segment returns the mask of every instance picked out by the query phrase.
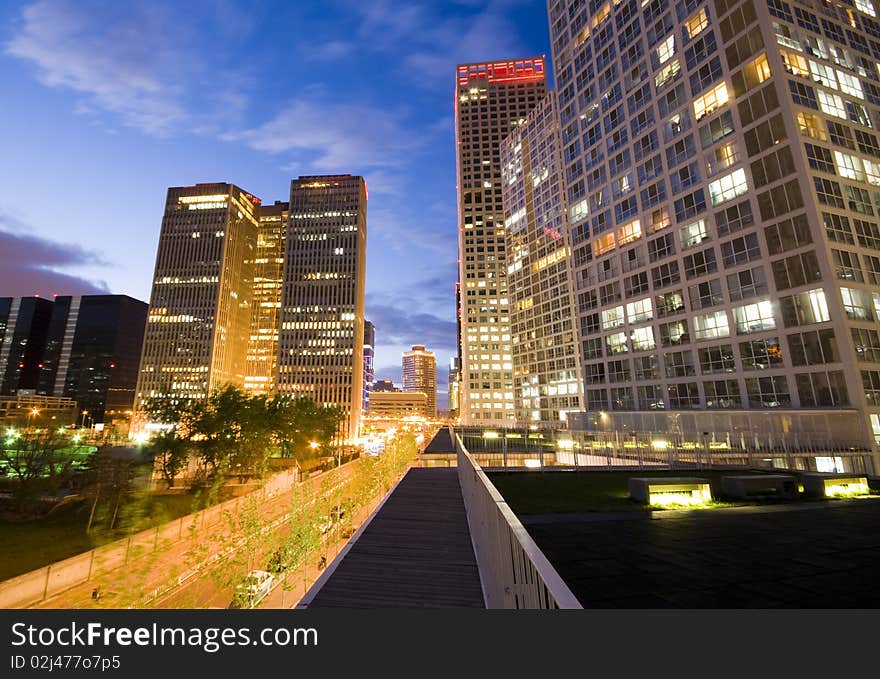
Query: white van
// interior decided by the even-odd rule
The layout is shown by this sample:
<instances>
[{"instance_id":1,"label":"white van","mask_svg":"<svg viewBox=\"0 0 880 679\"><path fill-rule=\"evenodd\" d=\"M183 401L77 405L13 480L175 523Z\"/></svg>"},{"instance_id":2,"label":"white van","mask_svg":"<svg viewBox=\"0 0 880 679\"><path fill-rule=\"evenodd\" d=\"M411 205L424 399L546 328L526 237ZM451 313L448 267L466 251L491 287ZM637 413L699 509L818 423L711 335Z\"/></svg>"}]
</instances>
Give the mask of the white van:
<instances>
[{"instance_id":1,"label":"white van","mask_svg":"<svg viewBox=\"0 0 880 679\"><path fill-rule=\"evenodd\" d=\"M270 592L275 582L275 576L266 571L259 570L255 570L250 572L236 589L234 598L229 608L253 608L259 604Z\"/></svg>"}]
</instances>

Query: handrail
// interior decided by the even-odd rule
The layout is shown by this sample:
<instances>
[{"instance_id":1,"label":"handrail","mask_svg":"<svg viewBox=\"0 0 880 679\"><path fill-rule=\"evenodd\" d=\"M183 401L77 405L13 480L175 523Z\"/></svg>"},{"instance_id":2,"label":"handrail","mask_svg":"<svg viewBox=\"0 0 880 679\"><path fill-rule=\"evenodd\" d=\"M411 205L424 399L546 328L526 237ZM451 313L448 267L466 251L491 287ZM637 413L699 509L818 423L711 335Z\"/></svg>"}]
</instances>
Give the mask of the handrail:
<instances>
[{"instance_id":1,"label":"handrail","mask_svg":"<svg viewBox=\"0 0 880 679\"><path fill-rule=\"evenodd\" d=\"M487 609L582 609L583 607L534 541L501 495L465 447L459 435L453 432L457 458L457 469Z\"/></svg>"}]
</instances>

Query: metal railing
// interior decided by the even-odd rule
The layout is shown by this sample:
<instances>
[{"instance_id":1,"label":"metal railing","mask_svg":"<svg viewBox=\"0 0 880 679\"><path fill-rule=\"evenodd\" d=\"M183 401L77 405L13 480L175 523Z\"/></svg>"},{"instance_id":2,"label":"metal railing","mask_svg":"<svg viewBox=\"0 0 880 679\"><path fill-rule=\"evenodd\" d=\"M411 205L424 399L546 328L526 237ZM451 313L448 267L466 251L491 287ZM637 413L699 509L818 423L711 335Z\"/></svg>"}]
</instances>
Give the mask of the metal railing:
<instances>
[{"instance_id":1,"label":"metal railing","mask_svg":"<svg viewBox=\"0 0 880 679\"><path fill-rule=\"evenodd\" d=\"M490 609L583 609L581 605L483 471L467 450L459 436L454 434L458 475L466 510L471 537L477 561L486 607Z\"/></svg>"}]
</instances>

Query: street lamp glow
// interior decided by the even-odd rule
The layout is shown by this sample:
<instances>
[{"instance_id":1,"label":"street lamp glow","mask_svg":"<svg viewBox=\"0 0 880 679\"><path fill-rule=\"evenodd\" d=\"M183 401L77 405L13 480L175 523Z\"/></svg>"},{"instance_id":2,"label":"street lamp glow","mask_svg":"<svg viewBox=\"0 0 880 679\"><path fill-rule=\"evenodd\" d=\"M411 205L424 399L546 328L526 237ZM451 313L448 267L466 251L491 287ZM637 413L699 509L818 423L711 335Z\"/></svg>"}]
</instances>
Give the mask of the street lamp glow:
<instances>
[{"instance_id":1,"label":"street lamp glow","mask_svg":"<svg viewBox=\"0 0 880 679\"><path fill-rule=\"evenodd\" d=\"M38 409L35 407L31 409L30 414L33 416L38 416L40 413L39 409Z\"/></svg>"},{"instance_id":2,"label":"street lamp glow","mask_svg":"<svg viewBox=\"0 0 880 679\"><path fill-rule=\"evenodd\" d=\"M72 441L75 443L79 443L81 440L81 436L78 434L77 434L72 437Z\"/></svg>"},{"instance_id":3,"label":"street lamp glow","mask_svg":"<svg viewBox=\"0 0 880 679\"><path fill-rule=\"evenodd\" d=\"M319 442L313 441L309 443L309 447L313 450L317 450L320 446Z\"/></svg>"}]
</instances>

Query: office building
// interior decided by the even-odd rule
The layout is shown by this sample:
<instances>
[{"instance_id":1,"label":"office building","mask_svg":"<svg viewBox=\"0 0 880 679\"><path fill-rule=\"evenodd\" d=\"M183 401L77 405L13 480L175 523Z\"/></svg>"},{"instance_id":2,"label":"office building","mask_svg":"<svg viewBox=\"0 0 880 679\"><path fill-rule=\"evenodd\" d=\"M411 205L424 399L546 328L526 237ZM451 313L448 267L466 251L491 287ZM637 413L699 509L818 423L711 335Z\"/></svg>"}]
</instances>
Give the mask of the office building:
<instances>
[{"instance_id":1,"label":"office building","mask_svg":"<svg viewBox=\"0 0 880 679\"><path fill-rule=\"evenodd\" d=\"M0 297L0 395L13 396L21 392L36 394L53 306L53 301L36 296L32 297Z\"/></svg>"},{"instance_id":2,"label":"office building","mask_svg":"<svg viewBox=\"0 0 880 679\"><path fill-rule=\"evenodd\" d=\"M169 188L161 228L136 397L138 409L150 397L171 396L183 399L202 399L219 386L229 383L243 388L252 315L254 264L259 228L260 199L232 184L213 183Z\"/></svg>"},{"instance_id":3,"label":"office building","mask_svg":"<svg viewBox=\"0 0 880 679\"><path fill-rule=\"evenodd\" d=\"M460 381L459 357L455 356L450 358L450 363L448 375L448 403L449 417L453 419L457 417L459 408L459 379Z\"/></svg>"},{"instance_id":4,"label":"office building","mask_svg":"<svg viewBox=\"0 0 880 679\"><path fill-rule=\"evenodd\" d=\"M371 388L375 378L374 371L375 337L375 325L371 322L365 319L364 326L363 367L364 373L363 382L363 402L362 404L363 412L369 412L369 396Z\"/></svg>"},{"instance_id":5,"label":"office building","mask_svg":"<svg viewBox=\"0 0 880 679\"><path fill-rule=\"evenodd\" d=\"M350 441L357 437L363 397L363 358L367 188L362 177L347 175L299 177L291 182L289 214L286 232L277 385L277 392L310 398L318 403L341 407L346 415L339 437Z\"/></svg>"},{"instance_id":6,"label":"office building","mask_svg":"<svg viewBox=\"0 0 880 679\"><path fill-rule=\"evenodd\" d=\"M428 397L425 393L409 391L383 391L371 393L371 409L369 414L371 419L390 418L397 419L409 417L425 417L428 406Z\"/></svg>"},{"instance_id":7,"label":"office building","mask_svg":"<svg viewBox=\"0 0 880 679\"><path fill-rule=\"evenodd\" d=\"M57 296L53 305L39 379L37 394L73 399L94 424L109 422L115 418L127 419L133 409L148 308L146 303L124 295Z\"/></svg>"},{"instance_id":8,"label":"office building","mask_svg":"<svg viewBox=\"0 0 880 679\"><path fill-rule=\"evenodd\" d=\"M252 309L244 388L247 392L255 394L269 394L273 392L277 367L277 353L282 284L283 242L288 213L288 203L277 201L271 205L261 205L259 212L258 231L254 264Z\"/></svg>"},{"instance_id":9,"label":"office building","mask_svg":"<svg viewBox=\"0 0 880 679\"><path fill-rule=\"evenodd\" d=\"M669 413L668 422L693 410L744 412L763 430L774 428L791 436L786 411L810 409L819 415L857 413L862 423L849 432L854 446L880 442L880 219L880 72L880 23L872 0L843 3L769 1L593 2L551 0L548 4L560 117L565 195L570 219L587 414L609 412L619 422L640 430L653 413Z\"/></svg>"},{"instance_id":10,"label":"office building","mask_svg":"<svg viewBox=\"0 0 880 679\"><path fill-rule=\"evenodd\" d=\"M389 392L402 391L395 386L392 380L382 379L384 380L375 380L372 387L371 392Z\"/></svg>"},{"instance_id":11,"label":"office building","mask_svg":"<svg viewBox=\"0 0 880 679\"><path fill-rule=\"evenodd\" d=\"M510 317L516 421L520 426L564 427L569 413L583 411L583 383L579 362L577 331L574 321L574 298L572 280L571 239L562 189L562 162L554 93L550 93L531 112L524 123L516 127L502 144L501 152Z\"/></svg>"},{"instance_id":12,"label":"office building","mask_svg":"<svg viewBox=\"0 0 880 679\"><path fill-rule=\"evenodd\" d=\"M436 417L436 359L434 353L426 350L425 345L413 345L410 351L404 352L402 358L403 392L421 392L426 395L425 412L425 417L432 418Z\"/></svg>"},{"instance_id":13,"label":"office building","mask_svg":"<svg viewBox=\"0 0 880 679\"><path fill-rule=\"evenodd\" d=\"M546 94L545 64L542 56L526 59L461 65L457 67L455 110L458 211L461 344L461 376L459 392L459 418L465 424L513 425L515 420L513 371L509 309L500 151L501 142L528 114Z\"/></svg>"}]
</instances>

